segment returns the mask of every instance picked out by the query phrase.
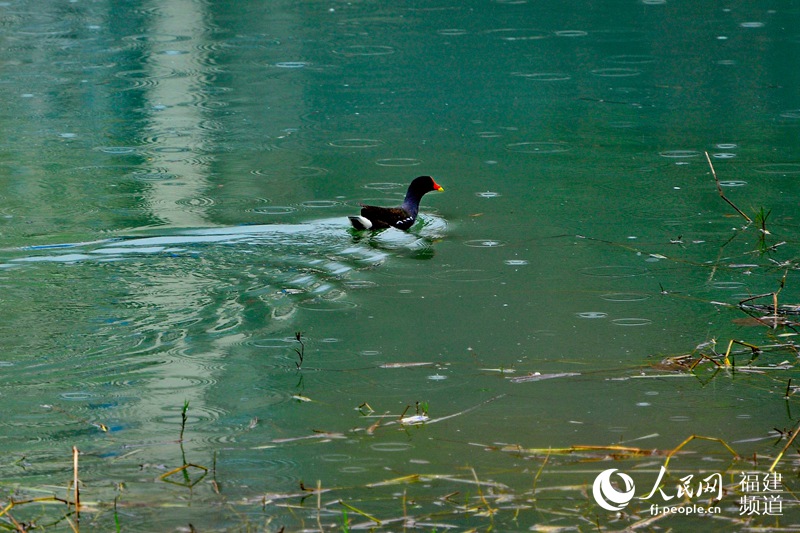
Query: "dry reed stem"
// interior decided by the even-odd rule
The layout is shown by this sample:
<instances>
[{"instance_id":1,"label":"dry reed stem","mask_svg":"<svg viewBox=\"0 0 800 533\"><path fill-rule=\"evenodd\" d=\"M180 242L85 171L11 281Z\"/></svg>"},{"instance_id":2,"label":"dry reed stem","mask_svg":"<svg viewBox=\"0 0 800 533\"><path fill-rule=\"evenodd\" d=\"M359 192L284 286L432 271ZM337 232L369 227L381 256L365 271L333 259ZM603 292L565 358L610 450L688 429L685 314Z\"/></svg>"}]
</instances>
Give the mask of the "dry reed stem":
<instances>
[{"instance_id":1,"label":"dry reed stem","mask_svg":"<svg viewBox=\"0 0 800 533\"><path fill-rule=\"evenodd\" d=\"M31 503L40 502L55 502L62 503L68 505L71 503L67 500L54 496L46 496L42 497L31 498L26 500L20 500L16 501L12 500L0 511L0 517L6 516L11 509L18 506Z\"/></svg>"},{"instance_id":2,"label":"dry reed stem","mask_svg":"<svg viewBox=\"0 0 800 533\"><path fill-rule=\"evenodd\" d=\"M203 479L208 473L209 469L204 466L192 463L187 463L179 467L173 469L159 476L158 479L165 482L189 487L193 487ZM190 468L196 468L202 470L203 474L196 480L192 481L187 472L186 476L186 483L179 483L167 478L181 471L186 472Z\"/></svg>"},{"instance_id":3,"label":"dry reed stem","mask_svg":"<svg viewBox=\"0 0 800 533\"><path fill-rule=\"evenodd\" d=\"M725 441L719 438L697 435L692 434L688 437L675 448L669 452L663 466L666 469L672 457L676 454L686 445L693 440L698 439L719 443L733 455L734 459L739 459L740 457Z\"/></svg>"},{"instance_id":4,"label":"dry reed stem","mask_svg":"<svg viewBox=\"0 0 800 533\"><path fill-rule=\"evenodd\" d=\"M534 496L535 498L536 489L538 481L543 471L549 460L550 454L549 456L549 452L545 457L533 480L533 487L532 487Z\"/></svg>"},{"instance_id":5,"label":"dry reed stem","mask_svg":"<svg viewBox=\"0 0 800 533\"><path fill-rule=\"evenodd\" d=\"M713 176L715 180L718 192L721 198L726 202L739 214L746 219L748 223L752 223L752 219L742 211L732 202L726 197L723 191L719 180L717 176L709 155L706 150L705 155L706 159L710 167Z\"/></svg>"},{"instance_id":6,"label":"dry reed stem","mask_svg":"<svg viewBox=\"0 0 800 533\"><path fill-rule=\"evenodd\" d=\"M558 448L525 448L514 446L504 446L501 451L517 452L537 455L542 454L549 456L552 454L561 455L566 455L583 452L613 452L638 456L662 455L668 453L662 450L646 449L615 445L573 445L573 446Z\"/></svg>"},{"instance_id":7,"label":"dry reed stem","mask_svg":"<svg viewBox=\"0 0 800 533\"><path fill-rule=\"evenodd\" d=\"M76 416L64 409L54 405L47 404L40 407L58 412L64 415L72 420L95 427L105 433L109 433L109 428L105 424L97 422L93 422L84 418Z\"/></svg>"},{"instance_id":8,"label":"dry reed stem","mask_svg":"<svg viewBox=\"0 0 800 533\"><path fill-rule=\"evenodd\" d=\"M79 451L76 446L72 446L73 460L73 500L76 514L79 518L80 512L80 502L79 479Z\"/></svg>"},{"instance_id":9,"label":"dry reed stem","mask_svg":"<svg viewBox=\"0 0 800 533\"><path fill-rule=\"evenodd\" d=\"M412 482L416 482L420 481L421 477L418 473L409 475L373 483L370 483L365 486L369 488L373 488L378 487L398 484L402 484Z\"/></svg>"},{"instance_id":10,"label":"dry reed stem","mask_svg":"<svg viewBox=\"0 0 800 533\"><path fill-rule=\"evenodd\" d=\"M732 338L729 342L727 349L724 356L724 366L726 367L730 367L732 366L730 362L729 357L734 341Z\"/></svg>"},{"instance_id":11,"label":"dry reed stem","mask_svg":"<svg viewBox=\"0 0 800 533\"><path fill-rule=\"evenodd\" d=\"M789 439L786 444L775 459L769 468L769 472L773 472L779 461L780 461L787 450L792 444L800 432L800 425L795 431L794 431L792 435Z\"/></svg>"},{"instance_id":12,"label":"dry reed stem","mask_svg":"<svg viewBox=\"0 0 800 533\"><path fill-rule=\"evenodd\" d=\"M321 480L317 480L317 485L316 489L317 495L317 512L316 517L317 525L319 528L320 532L324 533L324 529L321 522L321 499L322 489Z\"/></svg>"},{"instance_id":13,"label":"dry reed stem","mask_svg":"<svg viewBox=\"0 0 800 533\"><path fill-rule=\"evenodd\" d=\"M490 504L486 499L481 488L481 483L478 478L477 474L474 468L470 468L473 476L478 494L480 499L486 510L486 514L491 517L497 512Z\"/></svg>"},{"instance_id":14,"label":"dry reed stem","mask_svg":"<svg viewBox=\"0 0 800 533\"><path fill-rule=\"evenodd\" d=\"M208 468L203 466L192 463L188 463L173 469L159 476L159 479L162 480L178 472L183 471L191 467L197 468L207 472Z\"/></svg>"},{"instance_id":15,"label":"dry reed stem","mask_svg":"<svg viewBox=\"0 0 800 533\"><path fill-rule=\"evenodd\" d=\"M8 512L15 507L31 503L40 502L56 502L64 504L69 507L71 501L54 496L46 496L17 501L11 500L0 512L0 517L5 517L13 526L16 531L24 533L30 530L30 528L20 523ZM78 530L75 524L70 520L68 515L63 518L65 518L74 532L78 533Z\"/></svg>"},{"instance_id":16,"label":"dry reed stem","mask_svg":"<svg viewBox=\"0 0 800 533\"><path fill-rule=\"evenodd\" d=\"M374 522L379 526L382 526L382 521L371 515L361 510L346 503L342 500L338 500L338 503L349 510L350 510Z\"/></svg>"}]
</instances>

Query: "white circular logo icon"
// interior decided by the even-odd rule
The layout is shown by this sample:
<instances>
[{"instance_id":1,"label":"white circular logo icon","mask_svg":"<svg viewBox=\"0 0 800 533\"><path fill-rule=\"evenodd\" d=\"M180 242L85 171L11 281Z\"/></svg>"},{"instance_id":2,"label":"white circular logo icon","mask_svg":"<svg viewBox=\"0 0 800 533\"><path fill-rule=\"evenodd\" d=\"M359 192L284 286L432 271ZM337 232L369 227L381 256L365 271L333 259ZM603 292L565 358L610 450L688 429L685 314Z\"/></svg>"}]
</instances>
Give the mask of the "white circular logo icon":
<instances>
[{"instance_id":1,"label":"white circular logo icon","mask_svg":"<svg viewBox=\"0 0 800 533\"><path fill-rule=\"evenodd\" d=\"M635 487L632 478L626 474L618 471L617 469L607 469L599 474L596 478L593 484L593 496L597 503L603 508L610 511L618 511L622 509L633 499ZM616 473L622 481L624 485L624 491L619 491L612 485L611 476Z\"/></svg>"}]
</instances>

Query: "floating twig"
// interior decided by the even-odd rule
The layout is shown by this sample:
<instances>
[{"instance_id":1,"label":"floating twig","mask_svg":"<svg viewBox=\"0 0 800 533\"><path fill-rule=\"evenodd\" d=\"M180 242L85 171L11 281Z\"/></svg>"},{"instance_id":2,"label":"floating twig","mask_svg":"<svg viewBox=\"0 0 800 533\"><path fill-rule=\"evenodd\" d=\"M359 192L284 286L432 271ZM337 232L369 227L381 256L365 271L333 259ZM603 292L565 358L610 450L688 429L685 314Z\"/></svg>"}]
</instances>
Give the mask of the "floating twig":
<instances>
[{"instance_id":1,"label":"floating twig","mask_svg":"<svg viewBox=\"0 0 800 533\"><path fill-rule=\"evenodd\" d=\"M583 453L588 454L596 454L601 453L606 456L610 455L616 457L630 457L643 456L664 455L669 452L664 450L652 449L615 445L575 445L567 447L555 448L551 447L545 448L524 448L518 445L504 445L499 448L499 451L532 455L543 455L547 456L556 455L570 455ZM491 446L478 443L472 444L486 448L491 448Z\"/></svg>"},{"instance_id":2,"label":"floating twig","mask_svg":"<svg viewBox=\"0 0 800 533\"><path fill-rule=\"evenodd\" d=\"M477 474L474 468L470 468L472 473L478 495L480 499L486 510L486 514L491 517L498 511L492 507L485 497L481 488L481 483L478 478Z\"/></svg>"},{"instance_id":3,"label":"floating twig","mask_svg":"<svg viewBox=\"0 0 800 533\"><path fill-rule=\"evenodd\" d=\"M769 468L769 472L773 472L776 466L780 461L787 450L792 444L800 432L800 426L795 430L792 435L789 439L786 444L777 456Z\"/></svg>"},{"instance_id":4,"label":"floating twig","mask_svg":"<svg viewBox=\"0 0 800 533\"><path fill-rule=\"evenodd\" d=\"M109 428L104 424L97 422L93 422L89 420L76 416L62 408L55 405L45 404L40 407L51 410L61 413L72 420L86 424L97 428L103 432L109 433Z\"/></svg>"},{"instance_id":5,"label":"floating twig","mask_svg":"<svg viewBox=\"0 0 800 533\"><path fill-rule=\"evenodd\" d=\"M509 381L513 383L518 383L538 381L557 378L579 376L582 374L575 372L567 372L543 374L539 372L532 372L524 376L509 378Z\"/></svg>"},{"instance_id":6,"label":"floating twig","mask_svg":"<svg viewBox=\"0 0 800 533\"><path fill-rule=\"evenodd\" d=\"M205 478L209 471L207 467L192 463L187 463L179 467L173 469L159 476L159 480L177 485L184 486L191 488ZM197 469L203 472L197 479L193 481L190 479L189 472L190 469ZM176 473L184 473L184 482L182 483L168 479Z\"/></svg>"},{"instance_id":7,"label":"floating twig","mask_svg":"<svg viewBox=\"0 0 800 533\"><path fill-rule=\"evenodd\" d=\"M6 517L8 518L17 525L19 525L11 516L9 512L15 507L31 503L42 502L58 502L70 506L71 502L65 499L54 496L46 496L44 497L39 497L22 500L10 500L8 504L0 510L0 517ZM24 531L20 526L20 530Z\"/></svg>"},{"instance_id":8,"label":"floating twig","mask_svg":"<svg viewBox=\"0 0 800 533\"><path fill-rule=\"evenodd\" d=\"M321 480L318 479L316 488L317 496L317 512L316 516L317 524L320 530L320 532L324 532L324 529L322 525L321 518L321 511L322 503L321 505L322 485Z\"/></svg>"},{"instance_id":9,"label":"floating twig","mask_svg":"<svg viewBox=\"0 0 800 533\"><path fill-rule=\"evenodd\" d=\"M533 479L533 484L532 488L534 496L535 496L538 481L543 471L549 460L550 455L548 453L544 458L541 465Z\"/></svg>"},{"instance_id":10,"label":"floating twig","mask_svg":"<svg viewBox=\"0 0 800 533\"><path fill-rule=\"evenodd\" d=\"M73 500L75 508L76 517L79 519L80 513L80 502L79 479L78 468L79 470L79 451L76 446L72 446L73 464Z\"/></svg>"},{"instance_id":11,"label":"floating twig","mask_svg":"<svg viewBox=\"0 0 800 533\"><path fill-rule=\"evenodd\" d=\"M220 495L220 487L216 479L217 450L215 450L213 454L212 467L212 477L211 482L215 493Z\"/></svg>"},{"instance_id":12,"label":"floating twig","mask_svg":"<svg viewBox=\"0 0 800 533\"><path fill-rule=\"evenodd\" d=\"M731 350L733 345L736 344L749 348L750 348L752 355L751 362L756 359L761 352L761 348L752 344L742 341L733 339L730 340L726 351L724 355L723 362L725 367L731 367L735 368L735 360L730 358Z\"/></svg>"},{"instance_id":13,"label":"floating twig","mask_svg":"<svg viewBox=\"0 0 800 533\"><path fill-rule=\"evenodd\" d=\"M346 503L342 500L339 500L338 503L347 509L356 513L374 522L379 526L382 525L382 521L375 517L357 508Z\"/></svg>"},{"instance_id":14,"label":"floating twig","mask_svg":"<svg viewBox=\"0 0 800 533\"><path fill-rule=\"evenodd\" d=\"M734 459L740 459L739 454L732 449L725 441L719 438L706 436L696 435L693 434L688 437L675 448L667 453L667 457L664 463L664 468L667 468L669 463L673 456L681 450L690 442L694 440L703 440L720 443L725 449L731 453Z\"/></svg>"},{"instance_id":15,"label":"floating twig","mask_svg":"<svg viewBox=\"0 0 800 533\"><path fill-rule=\"evenodd\" d=\"M710 167L713 176L715 180L718 192L721 198L726 202L739 214L749 223L752 223L752 219L741 210L731 201L726 197L724 193L719 180L717 176L709 155L706 150L705 155L706 159Z\"/></svg>"}]
</instances>

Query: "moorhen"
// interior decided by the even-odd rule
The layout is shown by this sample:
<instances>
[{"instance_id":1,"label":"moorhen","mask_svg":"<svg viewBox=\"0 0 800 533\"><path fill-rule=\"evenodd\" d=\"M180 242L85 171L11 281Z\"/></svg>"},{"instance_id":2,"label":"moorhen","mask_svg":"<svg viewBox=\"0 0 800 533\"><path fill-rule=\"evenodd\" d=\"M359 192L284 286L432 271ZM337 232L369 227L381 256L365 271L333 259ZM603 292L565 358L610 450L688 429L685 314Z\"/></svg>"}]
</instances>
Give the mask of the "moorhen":
<instances>
[{"instance_id":1,"label":"moorhen","mask_svg":"<svg viewBox=\"0 0 800 533\"><path fill-rule=\"evenodd\" d=\"M360 216L350 216L349 218L353 227L358 230L375 230L393 227L402 230L407 230L415 223L419 210L419 204L422 196L431 191L444 191L443 187L437 184L431 176L421 176L414 179L409 186L403 203L398 207L381 207L361 204L362 208Z\"/></svg>"}]
</instances>

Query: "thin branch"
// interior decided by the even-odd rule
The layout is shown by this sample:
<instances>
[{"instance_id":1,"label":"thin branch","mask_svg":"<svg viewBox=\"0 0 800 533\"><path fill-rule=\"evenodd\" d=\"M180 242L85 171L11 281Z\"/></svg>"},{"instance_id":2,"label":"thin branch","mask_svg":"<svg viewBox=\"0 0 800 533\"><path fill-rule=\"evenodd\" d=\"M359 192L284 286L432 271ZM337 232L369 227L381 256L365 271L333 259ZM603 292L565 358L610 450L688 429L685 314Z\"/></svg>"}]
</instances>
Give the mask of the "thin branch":
<instances>
[{"instance_id":1,"label":"thin branch","mask_svg":"<svg viewBox=\"0 0 800 533\"><path fill-rule=\"evenodd\" d=\"M793 433L784 447L780 452L770 467L768 472L773 472L776 466L780 461L785 453L792 444L800 432L800 427L798 427Z\"/></svg>"},{"instance_id":2,"label":"thin branch","mask_svg":"<svg viewBox=\"0 0 800 533\"><path fill-rule=\"evenodd\" d=\"M723 191L719 180L717 176L709 155L706 150L705 155L713 176L715 180L718 192L721 198L731 206L739 214L746 219L748 223L752 223L752 219L742 211L726 197Z\"/></svg>"},{"instance_id":3,"label":"thin branch","mask_svg":"<svg viewBox=\"0 0 800 533\"><path fill-rule=\"evenodd\" d=\"M79 451L77 447L73 445L72 449L73 459L73 504L74 502L76 516L80 517L80 502L79 479Z\"/></svg>"}]
</instances>

